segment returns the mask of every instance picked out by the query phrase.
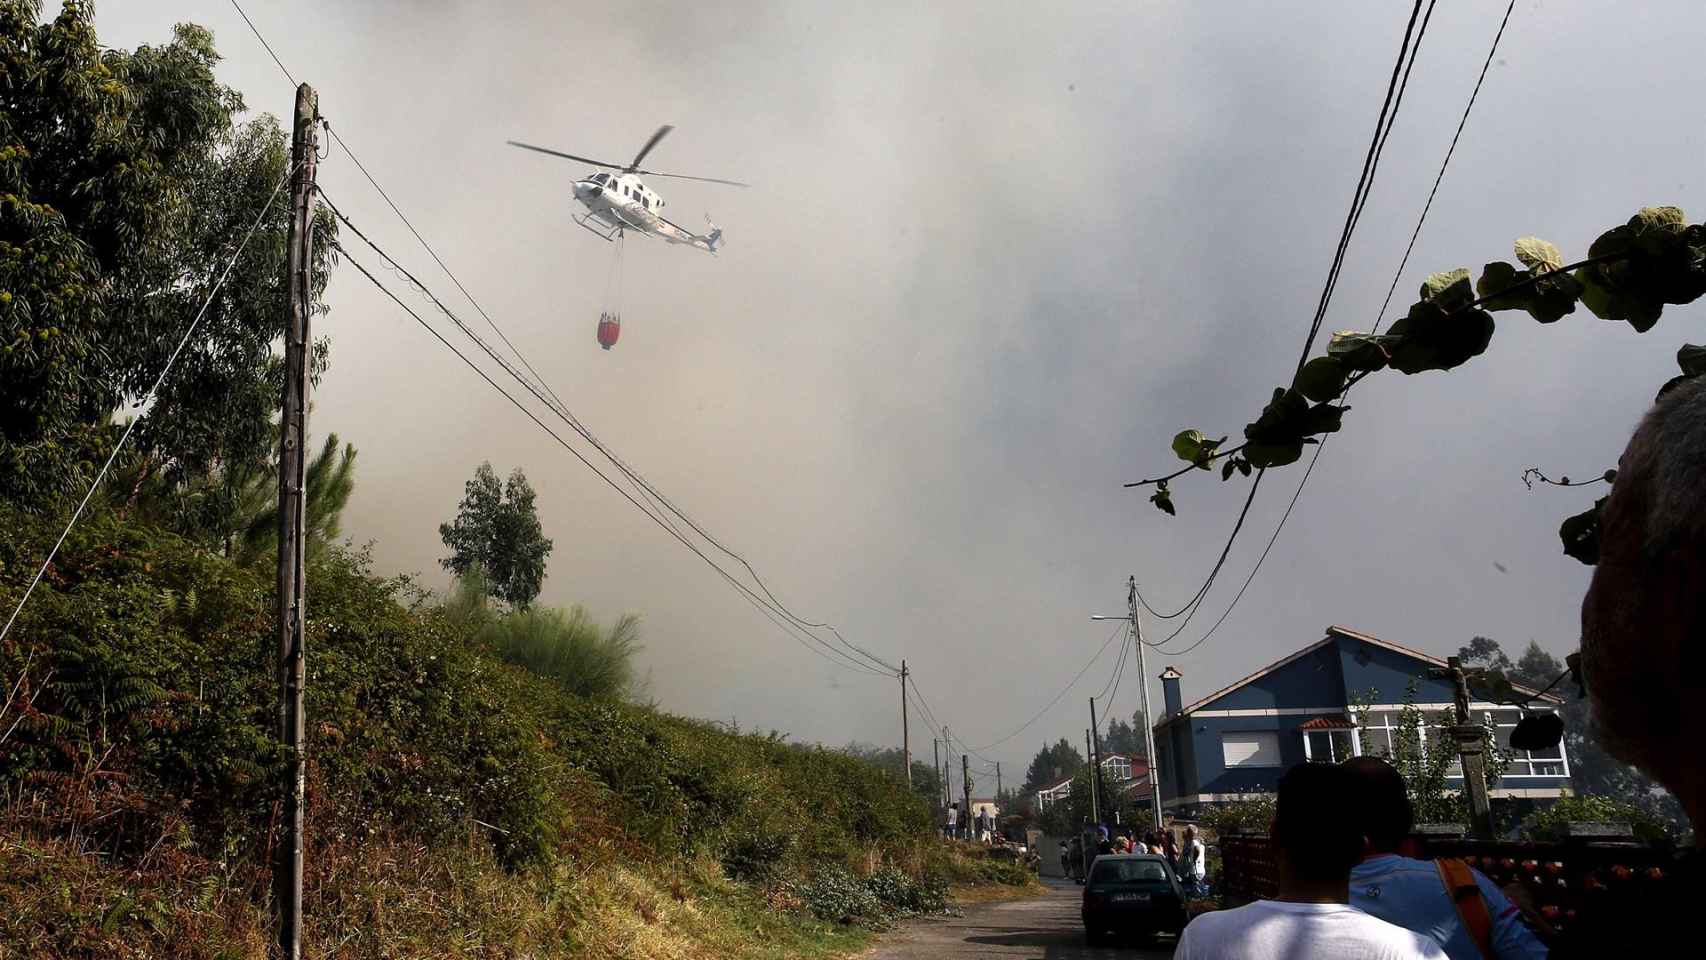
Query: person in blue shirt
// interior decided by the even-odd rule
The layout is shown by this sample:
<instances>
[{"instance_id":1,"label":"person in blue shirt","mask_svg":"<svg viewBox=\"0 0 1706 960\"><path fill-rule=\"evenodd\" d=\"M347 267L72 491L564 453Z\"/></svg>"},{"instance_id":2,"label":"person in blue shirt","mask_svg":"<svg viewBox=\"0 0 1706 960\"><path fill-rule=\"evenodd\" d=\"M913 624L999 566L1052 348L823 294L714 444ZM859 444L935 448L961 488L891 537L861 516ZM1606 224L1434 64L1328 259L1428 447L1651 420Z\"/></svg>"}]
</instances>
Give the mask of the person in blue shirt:
<instances>
[{"instance_id":1,"label":"person in blue shirt","mask_svg":"<svg viewBox=\"0 0 1706 960\"><path fill-rule=\"evenodd\" d=\"M1425 935L1438 942L1452 960L1539 960L1548 956L1548 949L1523 921L1519 910L1489 878L1470 869L1481 903L1468 902L1463 909L1472 913L1484 907L1480 922L1484 924L1487 952L1483 951L1453 897L1436 862L1403 856L1397 852L1412 827L1413 812L1401 774L1389 763L1376 757L1355 757L1340 764L1350 772L1355 795L1351 804L1366 843L1364 859L1351 871L1349 904L1378 918Z\"/></svg>"}]
</instances>

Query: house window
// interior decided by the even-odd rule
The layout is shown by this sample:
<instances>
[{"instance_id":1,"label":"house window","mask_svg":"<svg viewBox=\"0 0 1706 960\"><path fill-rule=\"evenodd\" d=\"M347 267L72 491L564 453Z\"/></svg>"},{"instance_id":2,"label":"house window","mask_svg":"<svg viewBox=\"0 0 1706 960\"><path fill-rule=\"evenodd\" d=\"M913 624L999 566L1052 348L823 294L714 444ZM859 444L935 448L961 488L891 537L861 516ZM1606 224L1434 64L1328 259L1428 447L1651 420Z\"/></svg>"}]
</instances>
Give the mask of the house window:
<instances>
[{"instance_id":1,"label":"house window","mask_svg":"<svg viewBox=\"0 0 1706 960\"><path fill-rule=\"evenodd\" d=\"M1541 751L1516 751L1503 776L1507 778L1564 777L1569 776L1568 763L1561 744ZM1364 752L1376 756L1392 756L1404 732L1399 712L1376 712L1367 714L1368 726L1362 732ZM1424 758L1442 750L1455 753L1456 747L1449 733L1452 717L1451 710L1423 711L1426 734L1420 748ZM1496 743L1501 750L1510 751L1510 736L1521 716L1518 710L1492 710L1478 715L1493 727ZM1447 777L1457 779L1462 777L1460 762L1454 758L1446 772Z\"/></svg>"},{"instance_id":2,"label":"house window","mask_svg":"<svg viewBox=\"0 0 1706 960\"><path fill-rule=\"evenodd\" d=\"M1282 763L1277 731L1242 731L1238 732L1223 732L1221 736L1224 766L1228 768L1243 767L1280 767Z\"/></svg>"},{"instance_id":3,"label":"house window","mask_svg":"<svg viewBox=\"0 0 1706 960\"><path fill-rule=\"evenodd\" d=\"M1357 731L1340 729L1336 730L1304 730L1305 759L1315 762L1334 763L1361 754Z\"/></svg>"}]
</instances>

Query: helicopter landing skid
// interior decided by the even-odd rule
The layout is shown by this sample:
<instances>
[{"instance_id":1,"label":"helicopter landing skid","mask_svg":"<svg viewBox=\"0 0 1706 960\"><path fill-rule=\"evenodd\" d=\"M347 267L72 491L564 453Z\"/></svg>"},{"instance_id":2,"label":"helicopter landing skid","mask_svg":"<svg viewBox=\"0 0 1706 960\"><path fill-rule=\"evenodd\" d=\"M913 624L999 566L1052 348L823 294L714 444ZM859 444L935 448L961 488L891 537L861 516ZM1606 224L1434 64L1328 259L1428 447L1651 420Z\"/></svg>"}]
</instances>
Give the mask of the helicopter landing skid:
<instances>
[{"instance_id":1,"label":"helicopter landing skid","mask_svg":"<svg viewBox=\"0 0 1706 960\"><path fill-rule=\"evenodd\" d=\"M571 214L571 219L580 226L604 240L608 242L613 242L622 235L623 229L620 225L613 225L606 229L600 224L588 217L583 217Z\"/></svg>"}]
</instances>

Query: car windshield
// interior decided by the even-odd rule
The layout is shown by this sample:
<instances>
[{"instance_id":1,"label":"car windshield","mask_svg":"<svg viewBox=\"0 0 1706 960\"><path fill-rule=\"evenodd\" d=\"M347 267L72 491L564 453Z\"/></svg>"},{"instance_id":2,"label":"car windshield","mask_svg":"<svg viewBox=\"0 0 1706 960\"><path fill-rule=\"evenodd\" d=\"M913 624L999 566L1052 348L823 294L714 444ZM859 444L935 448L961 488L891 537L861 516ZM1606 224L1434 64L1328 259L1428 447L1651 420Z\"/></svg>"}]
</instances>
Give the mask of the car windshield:
<instances>
[{"instance_id":1,"label":"car windshield","mask_svg":"<svg viewBox=\"0 0 1706 960\"><path fill-rule=\"evenodd\" d=\"M1166 869L1162 862L1151 860L1100 860L1094 866L1091 878L1092 882L1101 883L1130 883L1167 880Z\"/></svg>"}]
</instances>

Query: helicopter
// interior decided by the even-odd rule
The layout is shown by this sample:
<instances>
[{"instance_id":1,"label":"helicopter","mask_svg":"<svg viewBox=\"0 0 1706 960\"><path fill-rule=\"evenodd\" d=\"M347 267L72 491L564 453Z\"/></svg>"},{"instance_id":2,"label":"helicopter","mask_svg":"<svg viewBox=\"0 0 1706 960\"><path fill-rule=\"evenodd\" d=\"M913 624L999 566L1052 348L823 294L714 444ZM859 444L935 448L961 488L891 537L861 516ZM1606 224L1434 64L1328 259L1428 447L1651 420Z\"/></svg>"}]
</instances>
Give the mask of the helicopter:
<instances>
[{"instance_id":1,"label":"helicopter","mask_svg":"<svg viewBox=\"0 0 1706 960\"><path fill-rule=\"evenodd\" d=\"M641 181L640 176L671 178L745 187L749 184L723 179L664 173L638 168L645 157L674 127L666 124L657 129L627 165L611 163L512 140L507 142L513 146L614 171L591 173L573 182L573 196L588 211L584 216L570 215L575 222L606 241L616 241L630 231L676 244L688 244L714 255L722 240L722 231L706 217L707 233L700 235L671 221L661 213L666 201Z\"/></svg>"}]
</instances>

